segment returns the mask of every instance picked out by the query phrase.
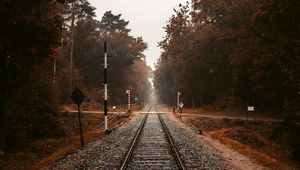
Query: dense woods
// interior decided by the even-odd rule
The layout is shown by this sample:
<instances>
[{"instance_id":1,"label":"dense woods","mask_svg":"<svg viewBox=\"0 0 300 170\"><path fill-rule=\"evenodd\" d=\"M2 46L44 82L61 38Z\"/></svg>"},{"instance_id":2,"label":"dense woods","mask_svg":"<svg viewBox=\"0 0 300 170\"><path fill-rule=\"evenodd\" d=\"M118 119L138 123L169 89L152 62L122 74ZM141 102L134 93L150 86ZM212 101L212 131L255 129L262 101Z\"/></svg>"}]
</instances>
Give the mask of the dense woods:
<instances>
[{"instance_id":1,"label":"dense woods","mask_svg":"<svg viewBox=\"0 0 300 170\"><path fill-rule=\"evenodd\" d=\"M58 108L63 105L71 103L70 94L77 84L86 95L86 102L94 103L100 111L103 98L103 43L105 39L108 43L109 67L109 104L126 104L126 89L131 89L134 97L138 98L137 102L142 102L149 91L150 84L147 80L149 69L146 65L143 51L148 47L141 37L134 37L130 35L129 22L123 19L120 14L114 14L109 11L104 14L101 21L95 20L95 8L86 0L67 1L61 0L32 0L18 1L2 0L0 4L0 16L2 23L0 29L1 35L0 39L1 67L1 108L0 113L1 149L14 149L18 146L26 145L27 141L38 138L48 137L63 136L64 132L58 121Z\"/></svg>"},{"instance_id":2,"label":"dense woods","mask_svg":"<svg viewBox=\"0 0 300 170\"><path fill-rule=\"evenodd\" d=\"M191 4L179 5L178 9L174 9L175 13L169 20L165 28L166 35L159 45L163 51L156 66L155 75L155 87L162 101L170 105L175 105L177 91L182 91L181 100L188 106L200 106L217 103L222 107L240 107L245 109L247 105L253 105L259 108L273 108L277 110L281 110L289 121L286 125L287 130L295 131L295 128L299 130L300 90L300 72L299 67L300 59L299 32L300 2L295 0L289 1L272 0L268 1L240 0L236 1L226 0L215 1L201 0L193 0Z\"/></svg>"},{"instance_id":3,"label":"dense woods","mask_svg":"<svg viewBox=\"0 0 300 170\"><path fill-rule=\"evenodd\" d=\"M183 92L183 99L188 106L201 106L205 104L210 104L225 97L227 102L231 101L238 105L249 104L262 107L276 107L281 108L294 106L299 97L299 62L299 1L293 1L285 2L273 0L266 2L243 0L234 2L225 0L216 2L194 0L191 5L181 5L175 10L175 14L170 19L165 29L167 34L163 40L159 45L163 51L158 63L155 73L155 85L162 100L169 104L174 104L176 93L178 90Z\"/></svg>"},{"instance_id":4,"label":"dense woods","mask_svg":"<svg viewBox=\"0 0 300 170\"><path fill-rule=\"evenodd\" d=\"M54 103L51 97L51 81L52 83L51 61L54 51L60 44L62 17L58 14L61 8L61 2L49 1L7 1L5 0L0 2L0 17L2 22L0 30L1 34L0 42L1 58L1 123L1 148L14 146L18 143L26 143L25 136L34 137L47 135L51 136L56 135L60 135L59 125L57 124ZM53 129L53 131L46 131L47 128Z\"/></svg>"},{"instance_id":5,"label":"dense woods","mask_svg":"<svg viewBox=\"0 0 300 170\"><path fill-rule=\"evenodd\" d=\"M71 54L73 59L72 87L78 85L85 90L86 94L88 97L87 101L91 103L102 103L103 77L103 57L104 59L103 44L105 39L108 43L108 63L109 65L108 72L109 94L110 102L114 104L126 104L126 89L134 90L133 91L134 96L139 98L141 103L149 89L145 88L149 86L147 84L148 68L145 62L145 58L143 51L147 48L147 44L143 41L142 37L134 37L130 35L130 30L127 26L129 22L122 19L121 14L116 15L109 11L105 12L100 22L93 18L96 16L94 12L95 8L89 5L88 1L79 1L74 6L74 26L72 26L72 4L66 4L64 16L70 21L66 23L65 21L63 39L66 44L61 50L59 56L69 61L70 61ZM57 84L57 91L59 91L61 87L67 88L57 95L58 103L63 103L69 100L70 88L68 79L65 79L65 85ZM141 71L141 75L134 74L131 70L136 68L132 67L134 63L138 63L143 66ZM138 75L140 84L129 80ZM73 55L71 53L72 45L71 41L72 33L73 28ZM132 89L130 88L137 84L141 86L136 89ZM61 69L62 73L65 69ZM59 71L57 74L60 75Z\"/></svg>"}]
</instances>

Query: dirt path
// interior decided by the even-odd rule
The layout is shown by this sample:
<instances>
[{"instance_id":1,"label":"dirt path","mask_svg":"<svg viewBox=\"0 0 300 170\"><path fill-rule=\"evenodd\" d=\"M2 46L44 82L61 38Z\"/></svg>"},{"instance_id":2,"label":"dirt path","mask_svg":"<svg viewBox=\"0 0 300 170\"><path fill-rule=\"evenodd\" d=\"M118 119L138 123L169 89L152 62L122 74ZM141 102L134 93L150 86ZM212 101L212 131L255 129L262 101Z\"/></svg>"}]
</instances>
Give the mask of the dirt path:
<instances>
[{"instance_id":1,"label":"dirt path","mask_svg":"<svg viewBox=\"0 0 300 170\"><path fill-rule=\"evenodd\" d=\"M233 116L219 115L203 114L187 113L181 113L181 115L182 117L187 116L204 117L220 119L225 119L223 118L232 119L238 119L245 120L249 119L247 120L263 121L274 122L278 122L282 121L282 119L268 118L253 118L253 116L252 115L247 118L246 116Z\"/></svg>"}]
</instances>

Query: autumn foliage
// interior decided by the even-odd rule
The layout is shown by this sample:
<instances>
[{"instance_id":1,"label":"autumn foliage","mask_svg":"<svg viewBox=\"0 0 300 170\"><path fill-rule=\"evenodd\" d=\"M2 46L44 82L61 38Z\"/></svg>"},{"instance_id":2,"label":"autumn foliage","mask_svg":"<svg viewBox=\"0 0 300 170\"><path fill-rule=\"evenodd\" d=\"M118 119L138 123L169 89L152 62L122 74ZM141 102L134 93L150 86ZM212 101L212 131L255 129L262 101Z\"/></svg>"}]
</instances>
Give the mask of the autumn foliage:
<instances>
[{"instance_id":1,"label":"autumn foliage","mask_svg":"<svg viewBox=\"0 0 300 170\"><path fill-rule=\"evenodd\" d=\"M129 22L122 19L120 14L116 15L109 11L105 13L101 21L95 19L95 8L86 0L59 0L55 1L41 0L10 1L6 0L0 2L0 18L2 22L0 29L1 78L0 143L0 149L17 149L16 146L23 147L33 139L38 139L48 137L57 137L65 135L64 130L59 122L59 107L66 104L73 104L70 98L70 93L78 85L86 95L85 101L97 105L93 109L101 109L103 90L103 42L108 41L109 67L108 71L109 93L109 104L126 104L126 89L131 89L134 97L138 97L136 102L143 103L150 86L147 80L149 69L146 65L143 51L148 47L141 37L134 37L130 35Z\"/></svg>"},{"instance_id":2,"label":"autumn foliage","mask_svg":"<svg viewBox=\"0 0 300 170\"><path fill-rule=\"evenodd\" d=\"M159 44L163 52L156 67L155 76L155 85L163 101L169 104L173 104L176 91L183 91L183 99L187 105L194 106L199 106L212 103L222 96L231 96L236 98L238 105L249 104L261 107L271 107L282 108L286 106L290 107L293 102L298 101L299 95L299 44L299 12L299 1L293 1L286 2L273 0L266 2L247 0L231 1L223 0L214 2L203 0L200 1L194 0L191 4L181 5L175 10L175 14L171 17L165 28L167 34Z\"/></svg>"},{"instance_id":3,"label":"autumn foliage","mask_svg":"<svg viewBox=\"0 0 300 170\"><path fill-rule=\"evenodd\" d=\"M165 28L166 35L159 45L163 51L156 66L155 75L155 86L162 102L172 105L176 103L176 91L182 91L181 100L188 106L201 106L223 101L222 107L239 107L245 109L247 105L253 105L259 108L273 108L283 113L287 121L283 128L290 133L299 130L300 120L299 116L300 104L300 72L299 65L300 61L299 52L300 24L299 20L300 2L295 0L289 1L272 0L268 1L242 0L235 1L227 0L214 1L204 0L193 0L191 4L181 5L176 9L174 9L175 13L169 20ZM230 105L226 104L229 100Z\"/></svg>"},{"instance_id":4,"label":"autumn foliage","mask_svg":"<svg viewBox=\"0 0 300 170\"><path fill-rule=\"evenodd\" d=\"M28 1L9 1L5 0L0 2L0 17L2 22L0 30L1 34L0 39L1 67L1 99L0 122L1 136L0 138L1 148L14 148L18 144L26 144L27 138L37 138L47 136L58 136L62 134L56 119L56 112L55 105L51 97L51 80L52 74L47 69L51 68L49 61L51 61L51 57L54 53L54 49L60 45L61 29L62 19L59 14L61 9L61 2L55 1L42 1L38 0Z\"/></svg>"}]
</instances>

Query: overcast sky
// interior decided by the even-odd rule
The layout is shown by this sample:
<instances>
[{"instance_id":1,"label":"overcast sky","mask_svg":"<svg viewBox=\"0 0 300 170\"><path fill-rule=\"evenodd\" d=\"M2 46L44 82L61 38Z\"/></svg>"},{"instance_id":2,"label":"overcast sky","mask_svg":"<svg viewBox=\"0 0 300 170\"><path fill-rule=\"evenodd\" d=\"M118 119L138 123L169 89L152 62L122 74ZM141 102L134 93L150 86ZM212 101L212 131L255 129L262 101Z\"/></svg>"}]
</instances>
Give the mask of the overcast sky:
<instances>
[{"instance_id":1,"label":"overcast sky","mask_svg":"<svg viewBox=\"0 0 300 170\"><path fill-rule=\"evenodd\" d=\"M174 15L173 8L177 8L179 3L185 4L186 0L89 0L92 6L96 7L97 20L100 20L105 12L111 10L113 14L122 14L122 18L129 22L129 27L131 30L130 34L136 37L138 36L142 36L144 40L148 45L148 49L145 53L147 62L148 65L154 68L154 63L160 55L160 50L157 46L157 43L162 40L162 39L165 34L163 27L165 26L168 19L169 19L173 13Z\"/></svg>"}]
</instances>

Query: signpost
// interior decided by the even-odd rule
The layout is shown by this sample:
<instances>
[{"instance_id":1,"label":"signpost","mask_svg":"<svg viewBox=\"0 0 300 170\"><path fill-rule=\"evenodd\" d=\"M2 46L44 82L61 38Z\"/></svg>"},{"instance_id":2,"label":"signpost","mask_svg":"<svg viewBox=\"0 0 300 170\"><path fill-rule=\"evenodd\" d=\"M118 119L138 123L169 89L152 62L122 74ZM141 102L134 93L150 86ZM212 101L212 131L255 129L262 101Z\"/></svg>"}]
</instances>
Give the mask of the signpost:
<instances>
[{"instance_id":1,"label":"signpost","mask_svg":"<svg viewBox=\"0 0 300 170\"><path fill-rule=\"evenodd\" d=\"M179 113L182 113L183 107L184 106L183 102L180 102L179 105Z\"/></svg>"},{"instance_id":2,"label":"signpost","mask_svg":"<svg viewBox=\"0 0 300 170\"><path fill-rule=\"evenodd\" d=\"M252 111L250 112L254 111L254 106L248 106L247 109L247 111Z\"/></svg>"},{"instance_id":3,"label":"signpost","mask_svg":"<svg viewBox=\"0 0 300 170\"><path fill-rule=\"evenodd\" d=\"M254 115L253 119L255 119L255 117L254 113L255 107L253 106L248 106L247 109L247 122L248 120L248 116L249 112L253 112L253 117Z\"/></svg>"},{"instance_id":4,"label":"signpost","mask_svg":"<svg viewBox=\"0 0 300 170\"><path fill-rule=\"evenodd\" d=\"M76 86L76 87L72 93L71 96L72 100L76 103L78 110L78 117L79 123L80 135L81 143L81 147L83 147L84 143L83 139L82 126L81 121L80 106L81 105L83 100L85 96L80 89Z\"/></svg>"}]
</instances>

